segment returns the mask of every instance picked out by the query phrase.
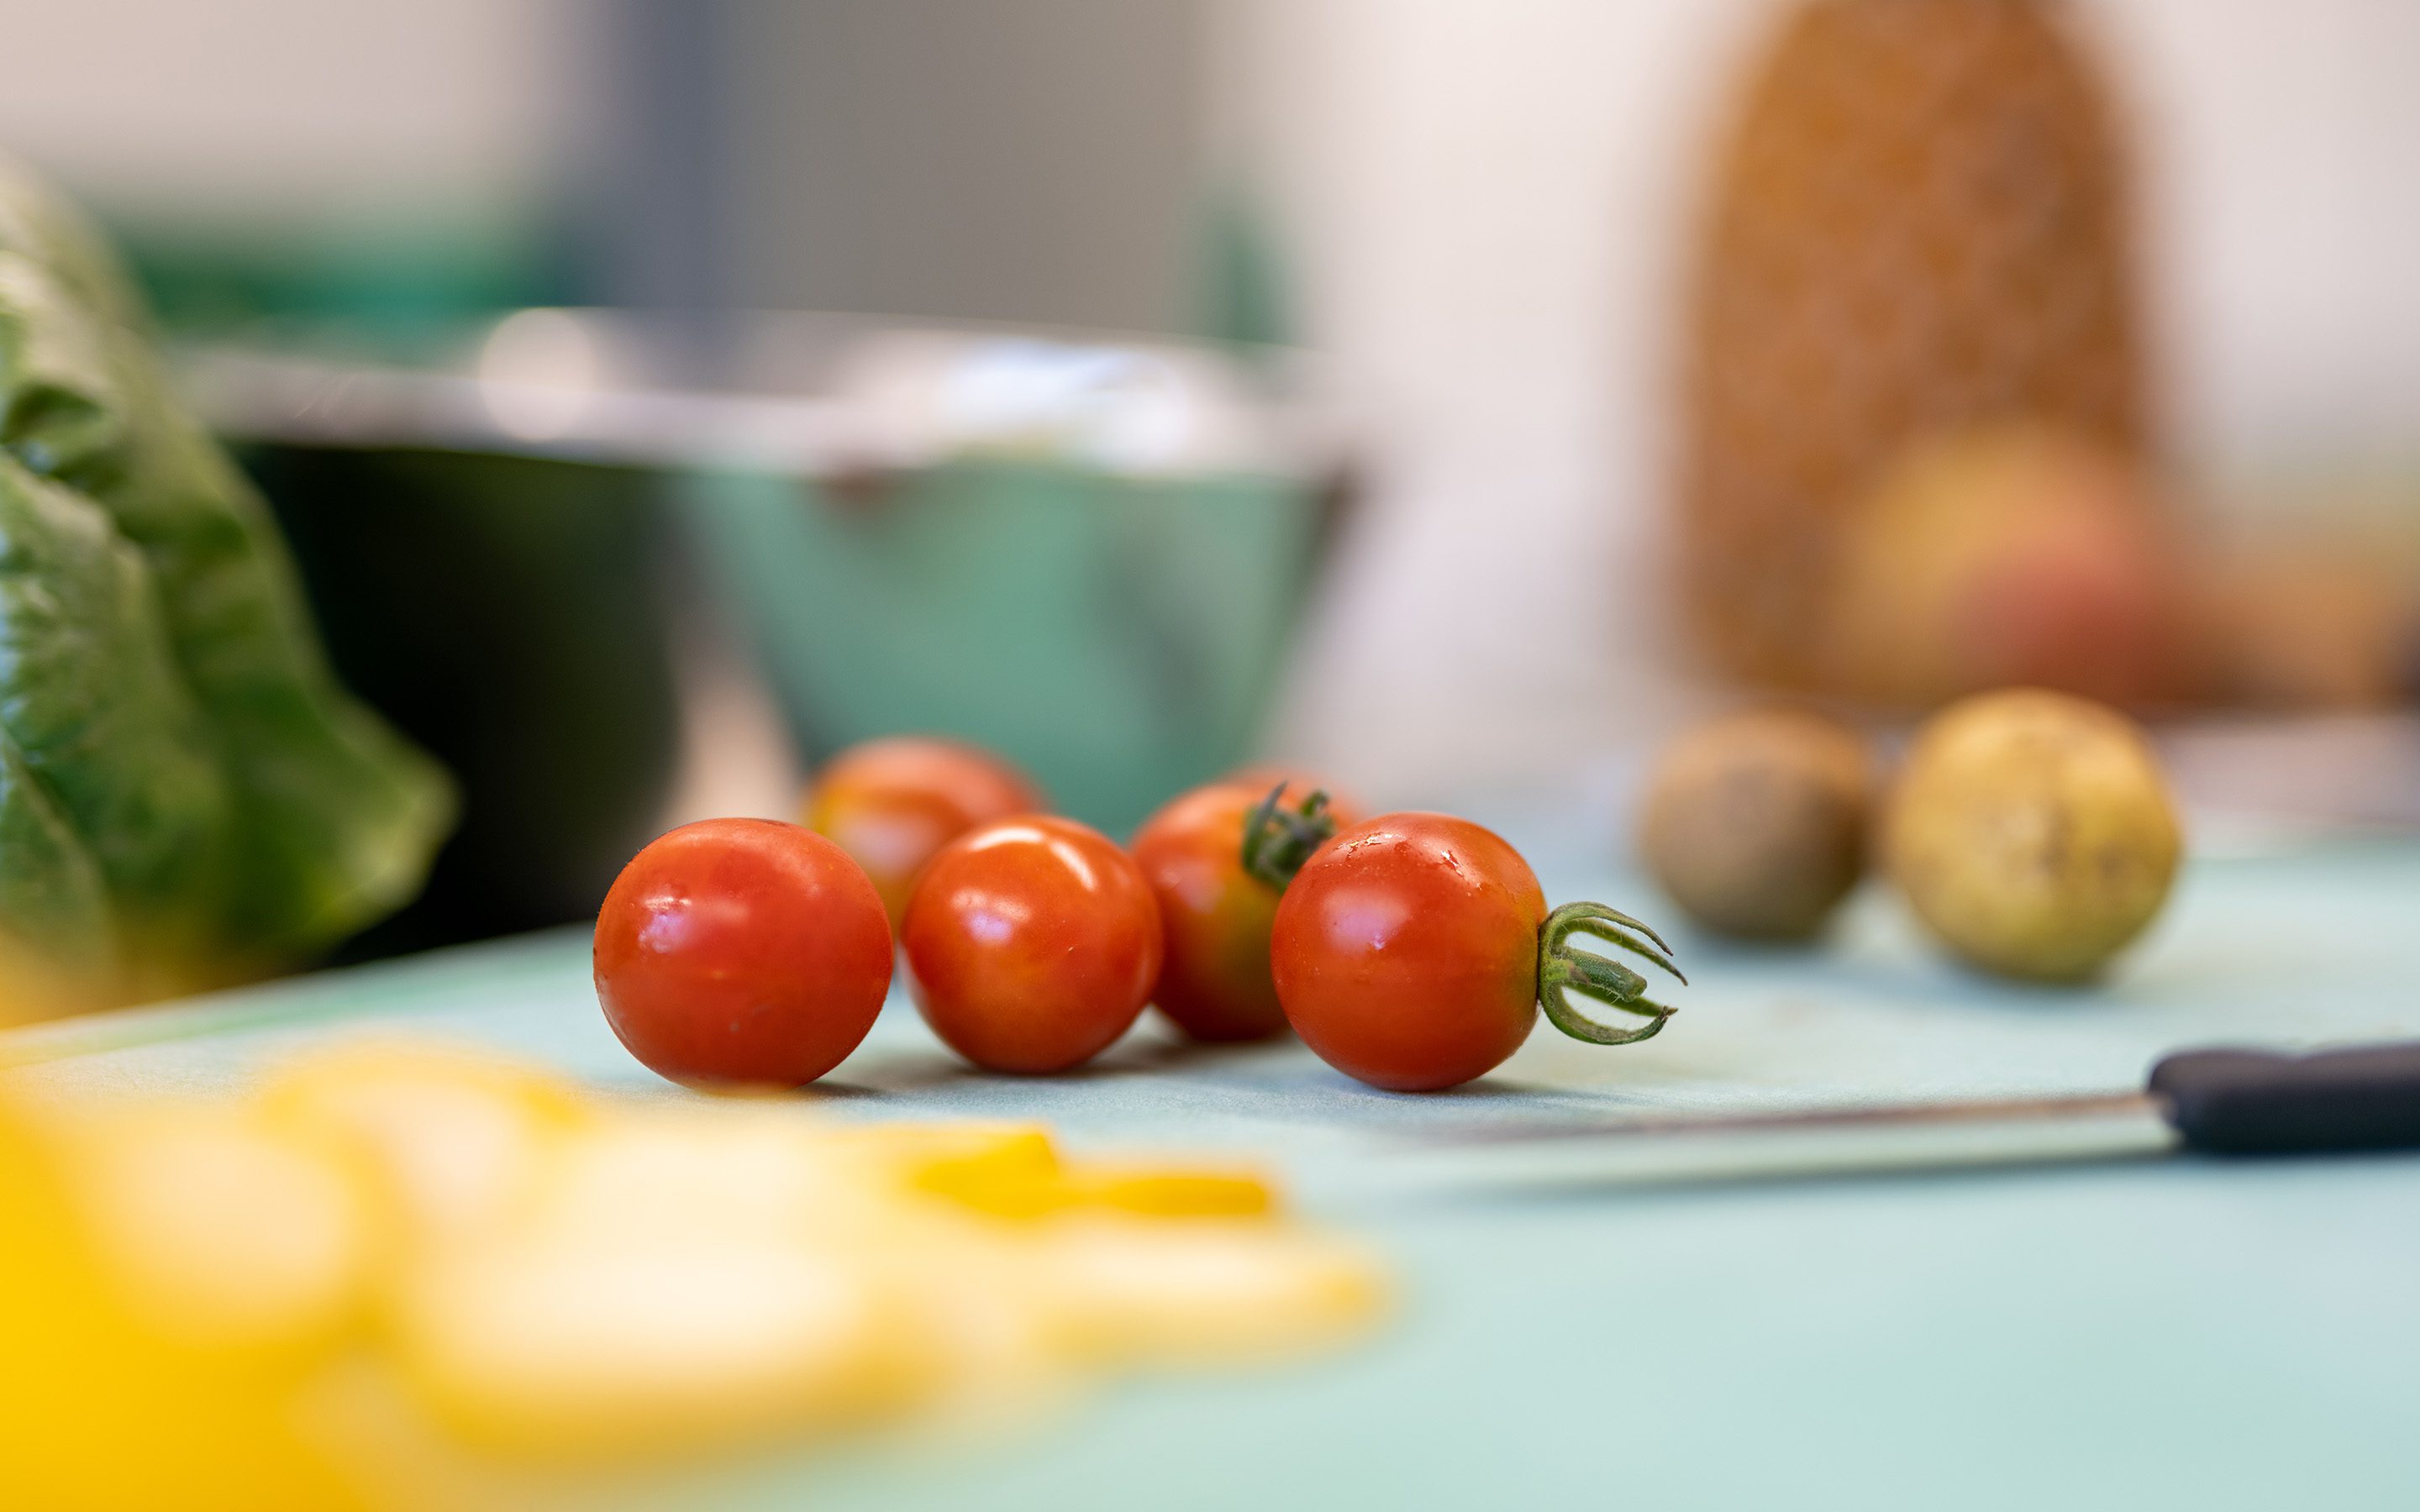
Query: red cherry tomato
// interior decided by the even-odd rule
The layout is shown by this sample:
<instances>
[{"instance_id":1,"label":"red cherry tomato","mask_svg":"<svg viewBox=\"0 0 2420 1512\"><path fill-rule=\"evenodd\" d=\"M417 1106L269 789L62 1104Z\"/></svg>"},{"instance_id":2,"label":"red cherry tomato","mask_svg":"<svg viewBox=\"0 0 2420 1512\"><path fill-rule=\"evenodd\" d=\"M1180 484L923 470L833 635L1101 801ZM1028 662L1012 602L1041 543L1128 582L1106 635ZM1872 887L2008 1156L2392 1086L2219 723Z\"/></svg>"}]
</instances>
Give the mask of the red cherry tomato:
<instances>
[{"instance_id":1,"label":"red cherry tomato","mask_svg":"<svg viewBox=\"0 0 2420 1512\"><path fill-rule=\"evenodd\" d=\"M1297 777L1279 777L1257 770L1207 784L1178 796L1152 816L1137 833L1129 848L1152 887L1163 925L1164 958L1153 1002L1189 1037L1203 1041L1249 1041L1280 1033L1287 1026L1269 970L1269 934L1281 889L1277 880L1247 870L1243 857L1247 821L1281 781L1288 798L1318 791ZM1356 817L1331 803L1324 815L1327 831Z\"/></svg>"},{"instance_id":2,"label":"red cherry tomato","mask_svg":"<svg viewBox=\"0 0 2420 1512\"><path fill-rule=\"evenodd\" d=\"M911 899L902 937L917 1005L939 1037L967 1059L992 1071L1041 1073L1070 1070L1108 1048L1133 1024L1148 997L1161 965L1161 930L1149 887L1132 859L1100 833L1069 819L1030 814L977 826L943 847L926 866Z\"/></svg>"},{"instance_id":3,"label":"red cherry tomato","mask_svg":"<svg viewBox=\"0 0 2420 1512\"><path fill-rule=\"evenodd\" d=\"M1594 933L1673 971L1651 930L1599 904L1575 903L1549 915L1536 876L1512 846L1483 827L1451 816L1414 812L1385 815L1342 832L1311 856L1287 888L1272 924L1271 959L1275 985L1287 1018L1300 1037L1329 1064L1371 1085L1395 1090L1433 1090L1462 1084L1500 1065L1527 1040L1542 1000L1557 1027L1595 1043L1621 1043L1654 1033L1669 1011L1644 998L1645 980L1611 960L1563 944L1570 933ZM1615 1028L1579 1014L1562 997L1568 988L1648 1018L1644 1028Z\"/></svg>"},{"instance_id":4,"label":"red cherry tomato","mask_svg":"<svg viewBox=\"0 0 2420 1512\"><path fill-rule=\"evenodd\" d=\"M623 870L604 901L594 937L595 981L607 1021L636 1058L669 1079L691 1085L803 1086L833 1069L862 1041L882 1007L894 964L892 937L874 885L838 845L796 825L755 819L720 819L682 825L650 843Z\"/></svg>"},{"instance_id":5,"label":"red cherry tomato","mask_svg":"<svg viewBox=\"0 0 2420 1512\"><path fill-rule=\"evenodd\" d=\"M802 804L801 822L835 841L862 866L881 895L892 929L899 928L919 871L943 844L980 823L1047 808L1047 800L1035 784L1000 757L967 744L928 737L893 737L865 742L839 753L823 767Z\"/></svg>"}]
</instances>

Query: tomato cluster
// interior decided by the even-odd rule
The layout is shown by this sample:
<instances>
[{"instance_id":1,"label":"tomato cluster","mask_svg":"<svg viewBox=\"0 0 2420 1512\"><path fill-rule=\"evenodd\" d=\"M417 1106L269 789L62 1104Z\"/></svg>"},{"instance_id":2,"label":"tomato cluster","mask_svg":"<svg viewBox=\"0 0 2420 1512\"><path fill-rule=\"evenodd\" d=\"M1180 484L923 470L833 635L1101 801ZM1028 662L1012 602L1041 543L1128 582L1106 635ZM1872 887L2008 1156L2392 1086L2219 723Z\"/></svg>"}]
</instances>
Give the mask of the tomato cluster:
<instances>
[{"instance_id":1,"label":"tomato cluster","mask_svg":"<svg viewBox=\"0 0 2420 1512\"><path fill-rule=\"evenodd\" d=\"M1292 1030L1339 1071L1393 1091L1446 1088L1485 1073L1522 1045L1542 1009L1559 1029L1597 1044L1625 1043L1657 1032L1670 1010L1647 997L1644 977L1569 939L1587 933L1679 976L1653 930L1598 903L1552 910L1524 858L1493 832L1451 815L1403 811L1357 822L1355 807L1294 772L1252 768L1183 795L1148 819L1126 849L1087 825L1046 812L1039 789L993 755L949 742L900 739L859 746L826 767L797 824L713 820L673 830L640 852L610 891L597 925L596 980L609 1024L636 1057L667 1077L693 1085L804 1085L836 1067L868 1033L889 989L896 937L917 1007L939 1038L977 1067L1032 1075L1076 1069L1115 1043L1151 1003L1197 1041L1253 1041ZM1610 1026L1573 1007L1575 993L1637 1016L1634 1026Z\"/></svg>"}]
</instances>

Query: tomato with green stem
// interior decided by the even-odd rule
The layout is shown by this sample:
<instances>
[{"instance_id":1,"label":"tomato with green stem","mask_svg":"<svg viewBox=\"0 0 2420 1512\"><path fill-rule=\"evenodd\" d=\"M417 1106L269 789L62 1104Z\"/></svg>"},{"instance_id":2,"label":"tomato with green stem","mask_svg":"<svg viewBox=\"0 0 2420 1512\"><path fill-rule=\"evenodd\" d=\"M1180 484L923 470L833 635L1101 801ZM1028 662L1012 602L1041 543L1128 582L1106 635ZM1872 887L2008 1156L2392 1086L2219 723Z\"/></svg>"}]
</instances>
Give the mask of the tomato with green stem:
<instances>
[{"instance_id":1,"label":"tomato with green stem","mask_svg":"<svg viewBox=\"0 0 2420 1512\"><path fill-rule=\"evenodd\" d=\"M759 819L717 819L680 826L648 844L621 872L603 903L594 934L594 979L600 1004L614 1034L638 1059L666 1078L694 1086L801 1086L834 1069L863 1040L883 1005L894 964L892 936L877 892L862 870L833 842L799 825Z\"/></svg>"},{"instance_id":2,"label":"tomato with green stem","mask_svg":"<svg viewBox=\"0 0 2420 1512\"><path fill-rule=\"evenodd\" d=\"M970 1061L989 1070L1035 1074L1073 1070L1109 1047L1137 1020L1158 976L1162 954L1161 925L1150 887L1133 860L1104 835L1072 819L1027 814L977 826L944 846L924 868L908 909L902 939L917 1006L939 1038Z\"/></svg>"},{"instance_id":3,"label":"tomato with green stem","mask_svg":"<svg viewBox=\"0 0 2420 1512\"><path fill-rule=\"evenodd\" d=\"M1503 1063L1529 1036L1541 1006L1555 1027L1584 1041L1608 1045L1637 1041L1658 1032L1672 1010L1647 997L1648 980L1618 962L1570 944L1573 934L1595 935L1680 979L1665 943L1646 924L1601 904L1578 902L1549 911L1535 875L1512 846L1481 825L1444 814L1409 812L1382 816L1340 833L1304 862L1279 904L1272 929L1271 964L1278 996L1292 1026L1330 1065L1366 1083L1392 1090L1435 1090L1466 1083ZM1576 993L1643 1021L1617 1026L1582 1013L1570 1000Z\"/></svg>"},{"instance_id":4,"label":"tomato with green stem","mask_svg":"<svg viewBox=\"0 0 2420 1512\"><path fill-rule=\"evenodd\" d=\"M1214 781L1176 797L1143 824L1129 847L1153 890L1163 926L1163 964L1152 1001L1190 1039L1211 1042L1253 1041L1284 1032L1286 1024L1268 965L1270 933L1280 896L1308 856L1353 816L1320 789L1271 772ZM1275 787L1246 785L1264 775L1275 777ZM1308 795L1289 803L1289 782Z\"/></svg>"},{"instance_id":5,"label":"tomato with green stem","mask_svg":"<svg viewBox=\"0 0 2420 1512\"><path fill-rule=\"evenodd\" d=\"M1037 785L1004 759L972 745L936 737L898 736L867 741L842 751L824 765L801 804L801 822L836 842L864 869L880 894L892 930L900 928L919 872L943 844L980 823L1047 809L1047 799Z\"/></svg>"}]
</instances>

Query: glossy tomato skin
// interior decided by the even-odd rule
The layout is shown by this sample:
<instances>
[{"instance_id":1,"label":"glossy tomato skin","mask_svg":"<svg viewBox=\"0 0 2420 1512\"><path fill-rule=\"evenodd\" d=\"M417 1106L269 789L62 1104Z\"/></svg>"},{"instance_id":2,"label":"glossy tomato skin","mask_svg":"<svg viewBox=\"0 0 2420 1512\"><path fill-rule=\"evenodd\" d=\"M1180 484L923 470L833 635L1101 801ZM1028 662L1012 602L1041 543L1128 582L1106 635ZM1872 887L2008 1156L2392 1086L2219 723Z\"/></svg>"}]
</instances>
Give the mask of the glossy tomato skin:
<instances>
[{"instance_id":1,"label":"glossy tomato skin","mask_svg":"<svg viewBox=\"0 0 2420 1512\"><path fill-rule=\"evenodd\" d=\"M1286 891L1273 923L1271 952L1274 981L1287 1018L1303 1040L1330 1065L1373 1086L1402 1091L1443 1089L1468 1081L1501 1064L1523 1043L1537 1020L1537 937L1546 911L1543 891L1528 866L1508 843L1481 826L1446 814L1405 812L1380 816L1341 833L1310 859Z\"/></svg>"},{"instance_id":2,"label":"glossy tomato skin","mask_svg":"<svg viewBox=\"0 0 2420 1512\"><path fill-rule=\"evenodd\" d=\"M1154 891L1163 926L1163 963L1153 1003L1188 1036L1200 1041L1244 1041L1283 1033L1286 1023L1270 972L1268 942L1280 895L1277 889L1244 871L1240 856L1248 815L1279 781L1286 782L1289 801L1313 791L1299 775L1255 769L1184 793L1145 821L1129 848Z\"/></svg>"},{"instance_id":3,"label":"glossy tomato skin","mask_svg":"<svg viewBox=\"0 0 2420 1512\"><path fill-rule=\"evenodd\" d=\"M841 752L823 766L802 803L801 822L836 842L861 865L880 894L892 929L900 928L918 872L943 844L980 823L1047 808L1047 799L1035 784L1003 759L968 744L932 737L902 736L867 741Z\"/></svg>"},{"instance_id":4,"label":"glossy tomato skin","mask_svg":"<svg viewBox=\"0 0 2420 1512\"><path fill-rule=\"evenodd\" d=\"M1132 858L1104 836L1072 819L1026 814L977 826L943 847L926 866L911 899L902 937L917 1006L940 1039L970 1062L992 1071L1042 1074L1073 1069L1108 1048L1133 1024L1148 998L1161 965L1161 928L1150 889Z\"/></svg>"},{"instance_id":5,"label":"glossy tomato skin","mask_svg":"<svg viewBox=\"0 0 2420 1512\"><path fill-rule=\"evenodd\" d=\"M1153 891L1163 927L1163 962L1153 998L1154 1004L1193 1040L1237 1042L1273 1036L1287 1026L1269 970L1268 940L1280 894L1268 884L1245 872L1240 861L1245 821L1264 795L1239 785L1214 784L1184 794L1153 815L1136 834L1130 848Z\"/></svg>"},{"instance_id":6,"label":"glossy tomato skin","mask_svg":"<svg viewBox=\"0 0 2420 1512\"><path fill-rule=\"evenodd\" d=\"M888 991L895 954L880 899L859 866L833 842L799 825L757 819L718 819L683 825L649 843L624 870L605 898L596 929L593 969L599 1000L613 1031L640 1061L670 1079L693 1087L801 1086L827 1073L855 1049L873 1025Z\"/></svg>"}]
</instances>

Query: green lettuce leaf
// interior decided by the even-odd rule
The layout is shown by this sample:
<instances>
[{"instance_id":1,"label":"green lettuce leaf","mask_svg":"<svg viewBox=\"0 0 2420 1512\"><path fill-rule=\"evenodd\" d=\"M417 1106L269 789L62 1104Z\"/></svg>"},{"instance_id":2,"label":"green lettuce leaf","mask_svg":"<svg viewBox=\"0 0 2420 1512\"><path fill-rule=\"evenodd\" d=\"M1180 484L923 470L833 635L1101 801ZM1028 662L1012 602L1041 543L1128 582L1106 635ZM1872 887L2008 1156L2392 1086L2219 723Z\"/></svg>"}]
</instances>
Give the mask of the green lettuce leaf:
<instances>
[{"instance_id":1,"label":"green lettuce leaf","mask_svg":"<svg viewBox=\"0 0 2420 1512\"><path fill-rule=\"evenodd\" d=\"M129 1000L257 974L305 958L411 900L454 817L453 791L441 770L337 687L323 660L287 554L261 500L169 392L137 299L98 239L25 174L0 161L0 970L28 958L86 983L85 997Z\"/></svg>"}]
</instances>

